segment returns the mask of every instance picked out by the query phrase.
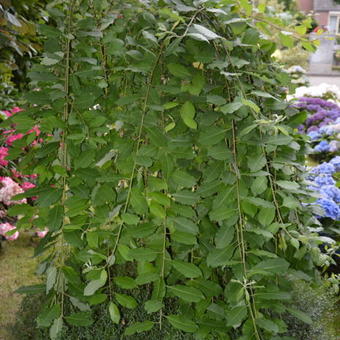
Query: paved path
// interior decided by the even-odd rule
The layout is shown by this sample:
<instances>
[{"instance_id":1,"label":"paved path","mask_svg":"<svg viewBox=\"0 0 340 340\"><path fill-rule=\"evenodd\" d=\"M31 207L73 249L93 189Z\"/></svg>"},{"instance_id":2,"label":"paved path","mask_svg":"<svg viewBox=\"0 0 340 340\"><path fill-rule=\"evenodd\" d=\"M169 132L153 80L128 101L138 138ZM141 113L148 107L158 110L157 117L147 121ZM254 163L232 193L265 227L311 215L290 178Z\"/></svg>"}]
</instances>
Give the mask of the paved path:
<instances>
[{"instance_id":1,"label":"paved path","mask_svg":"<svg viewBox=\"0 0 340 340\"><path fill-rule=\"evenodd\" d=\"M340 89L340 75L338 76L308 76L311 85L318 85L322 83L332 84L337 85Z\"/></svg>"}]
</instances>

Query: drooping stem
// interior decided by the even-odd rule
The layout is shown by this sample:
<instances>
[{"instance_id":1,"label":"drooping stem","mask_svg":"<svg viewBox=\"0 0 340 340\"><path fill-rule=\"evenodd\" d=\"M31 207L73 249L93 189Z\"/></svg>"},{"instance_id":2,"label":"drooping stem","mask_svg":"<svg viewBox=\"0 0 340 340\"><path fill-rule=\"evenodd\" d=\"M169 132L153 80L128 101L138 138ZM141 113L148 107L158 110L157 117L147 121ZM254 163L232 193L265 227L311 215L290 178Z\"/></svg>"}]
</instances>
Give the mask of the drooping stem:
<instances>
[{"instance_id":1,"label":"drooping stem","mask_svg":"<svg viewBox=\"0 0 340 340\"><path fill-rule=\"evenodd\" d=\"M240 173L238 164L237 145L236 129L236 125L234 120L232 120L232 145L233 163L234 171L236 175L236 186L237 204L239 219L238 223L236 224L237 228L237 238L239 251L243 269L244 285L245 293L250 295L249 299L248 308L251 317L254 330L255 334L257 340L261 340L260 334L257 328L256 319L256 308L254 300L254 294L250 285L248 289L248 282L246 262L246 248L244 238L244 227L245 223L244 218L241 207L240 182ZM247 292L249 288L249 293Z\"/></svg>"},{"instance_id":2,"label":"drooping stem","mask_svg":"<svg viewBox=\"0 0 340 340\"><path fill-rule=\"evenodd\" d=\"M147 111L147 108L155 72L161 58L162 53L163 49L163 45L161 45L159 53L150 75L149 81L147 87L146 93L142 109L142 114L140 124L138 130L137 142L135 151L138 152L141 145L142 139L141 139L144 126L144 122ZM123 208L123 214L127 211L130 201L131 192L134 178L135 176L137 164L135 159L134 161L133 166L129 180L129 183L127 195ZM118 232L112 253L113 255L116 252L124 225L123 221L121 221L118 228Z\"/></svg>"}]
</instances>

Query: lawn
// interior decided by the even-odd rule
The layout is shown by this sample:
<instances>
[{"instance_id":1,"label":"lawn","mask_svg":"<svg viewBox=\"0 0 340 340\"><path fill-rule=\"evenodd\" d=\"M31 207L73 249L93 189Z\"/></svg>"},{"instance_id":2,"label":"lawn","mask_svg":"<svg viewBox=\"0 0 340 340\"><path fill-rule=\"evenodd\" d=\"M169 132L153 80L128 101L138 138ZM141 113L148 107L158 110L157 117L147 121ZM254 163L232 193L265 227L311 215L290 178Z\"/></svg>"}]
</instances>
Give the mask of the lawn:
<instances>
[{"instance_id":1,"label":"lawn","mask_svg":"<svg viewBox=\"0 0 340 340\"><path fill-rule=\"evenodd\" d=\"M21 234L18 240L11 242L5 242L2 249L0 251L0 340L14 340L9 330L9 325L13 323L16 317L16 313L20 306L23 296L15 293L15 290L19 288L20 286L33 284L38 282L38 278L34 274L37 262L37 259L32 258L34 250L34 244L29 234Z\"/></svg>"}]
</instances>

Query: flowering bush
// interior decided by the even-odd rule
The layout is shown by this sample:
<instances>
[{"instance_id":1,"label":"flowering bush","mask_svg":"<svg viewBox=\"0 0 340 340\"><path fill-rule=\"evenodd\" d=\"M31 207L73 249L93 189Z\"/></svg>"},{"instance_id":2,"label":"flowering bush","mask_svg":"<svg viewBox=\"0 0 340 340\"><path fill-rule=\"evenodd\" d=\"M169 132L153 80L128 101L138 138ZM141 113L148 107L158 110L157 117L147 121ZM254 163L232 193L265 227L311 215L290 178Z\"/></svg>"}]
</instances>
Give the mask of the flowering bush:
<instances>
[{"instance_id":1,"label":"flowering bush","mask_svg":"<svg viewBox=\"0 0 340 340\"><path fill-rule=\"evenodd\" d=\"M294 94L293 95L289 97L289 99L296 98L307 97L311 97L328 100L330 99L336 101L340 100L340 90L336 85L332 85L324 83L321 84L316 86L302 86L296 89Z\"/></svg>"},{"instance_id":2,"label":"flowering bush","mask_svg":"<svg viewBox=\"0 0 340 340\"><path fill-rule=\"evenodd\" d=\"M340 156L335 156L331 161L327 163L325 162L314 168L310 172L308 178L311 180L312 184L310 188L320 194L320 198L315 202L323 208L324 212L324 217L329 218L336 221L340 219L340 189L336 185L336 180L332 177L338 172L340 172Z\"/></svg>"},{"instance_id":3,"label":"flowering bush","mask_svg":"<svg viewBox=\"0 0 340 340\"><path fill-rule=\"evenodd\" d=\"M307 111L309 115L303 124L299 128L300 132L307 133L311 140L311 145L313 148L310 157L319 161L328 160L335 156L337 151L339 150L340 142L339 143L340 135L340 107L335 103L319 98L301 97L293 106L298 109Z\"/></svg>"},{"instance_id":4,"label":"flowering bush","mask_svg":"<svg viewBox=\"0 0 340 340\"><path fill-rule=\"evenodd\" d=\"M30 182L38 176L34 174L28 175L23 174L17 169L17 165L20 160L20 156L13 160L8 161L7 157L9 156L11 147L15 144L15 142L22 139L26 135L32 135L32 142L30 143L30 147L34 146L38 143L42 142L42 138L38 138L40 135L40 130L38 126L35 126L24 134L25 133L17 132L15 125L12 125L11 129L7 130L1 129L1 137L3 145L0 148L0 168L2 177L0 177L0 220L0 235L7 240L14 240L19 237L19 233L16 229L15 223L19 217L8 216L7 210L12 206L18 204L24 204L34 199L34 198L28 199L24 198L17 200L14 199L15 196L35 187L35 183ZM2 119L6 119L23 110L18 107L16 107L11 110L0 111L1 117ZM47 231L45 230L41 231L37 230L37 237L44 237ZM23 146L22 148L23 152L27 151Z\"/></svg>"}]
</instances>

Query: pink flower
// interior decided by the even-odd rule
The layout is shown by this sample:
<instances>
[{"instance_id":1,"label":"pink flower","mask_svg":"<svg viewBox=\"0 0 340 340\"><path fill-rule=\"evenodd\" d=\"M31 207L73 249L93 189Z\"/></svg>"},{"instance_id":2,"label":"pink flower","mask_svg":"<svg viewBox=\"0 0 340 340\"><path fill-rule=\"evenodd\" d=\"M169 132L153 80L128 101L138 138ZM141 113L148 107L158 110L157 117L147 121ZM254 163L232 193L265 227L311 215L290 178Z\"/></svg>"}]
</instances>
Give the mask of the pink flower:
<instances>
[{"instance_id":1,"label":"pink flower","mask_svg":"<svg viewBox=\"0 0 340 340\"><path fill-rule=\"evenodd\" d=\"M20 200L16 200L16 201L12 200L12 197L19 194L23 193L24 191L19 185L19 184L15 182L9 177L0 177L0 181L3 186L0 190L0 201L4 203L6 205L27 203L27 201L25 198Z\"/></svg>"},{"instance_id":2,"label":"pink flower","mask_svg":"<svg viewBox=\"0 0 340 340\"><path fill-rule=\"evenodd\" d=\"M48 232L49 230L50 229L46 228L43 230L38 230L36 231L36 235L40 238L44 238Z\"/></svg>"},{"instance_id":3,"label":"pink flower","mask_svg":"<svg viewBox=\"0 0 340 340\"><path fill-rule=\"evenodd\" d=\"M24 190L26 190L36 187L36 185L32 183L28 182L24 182L21 184L21 188Z\"/></svg>"},{"instance_id":4,"label":"pink flower","mask_svg":"<svg viewBox=\"0 0 340 340\"><path fill-rule=\"evenodd\" d=\"M6 110L2 111L7 117L9 117L13 114L9 111Z\"/></svg>"},{"instance_id":5,"label":"pink flower","mask_svg":"<svg viewBox=\"0 0 340 340\"><path fill-rule=\"evenodd\" d=\"M16 114L15 113L23 111L24 110L18 107L15 107L11 110L12 114Z\"/></svg>"},{"instance_id":6,"label":"pink flower","mask_svg":"<svg viewBox=\"0 0 340 340\"><path fill-rule=\"evenodd\" d=\"M15 178L20 178L24 176L20 173L20 172L15 169L12 169L11 172L12 172L12 176Z\"/></svg>"},{"instance_id":7,"label":"pink flower","mask_svg":"<svg viewBox=\"0 0 340 340\"><path fill-rule=\"evenodd\" d=\"M7 214L6 210L4 210L0 209L0 218L4 218Z\"/></svg>"},{"instance_id":8,"label":"pink flower","mask_svg":"<svg viewBox=\"0 0 340 340\"><path fill-rule=\"evenodd\" d=\"M8 161L4 158L8 156L8 148L4 147L0 147L0 165L2 166L6 166L8 165Z\"/></svg>"},{"instance_id":9,"label":"pink flower","mask_svg":"<svg viewBox=\"0 0 340 340\"><path fill-rule=\"evenodd\" d=\"M6 138L8 139L5 140L6 144L8 144L10 146L12 145L15 140L17 140L21 139L24 135L21 133L13 135L12 135Z\"/></svg>"},{"instance_id":10,"label":"pink flower","mask_svg":"<svg viewBox=\"0 0 340 340\"><path fill-rule=\"evenodd\" d=\"M39 126L35 125L37 126L35 126L30 130L26 133L29 134L35 132L36 136L39 136L41 132L39 128Z\"/></svg>"},{"instance_id":11,"label":"pink flower","mask_svg":"<svg viewBox=\"0 0 340 340\"><path fill-rule=\"evenodd\" d=\"M14 234L10 235L7 235L8 232L17 228L9 223L3 223L1 224L0 225L0 235L4 236L6 239L12 241L12 240L16 240L19 236L19 232L17 230Z\"/></svg>"}]
</instances>

